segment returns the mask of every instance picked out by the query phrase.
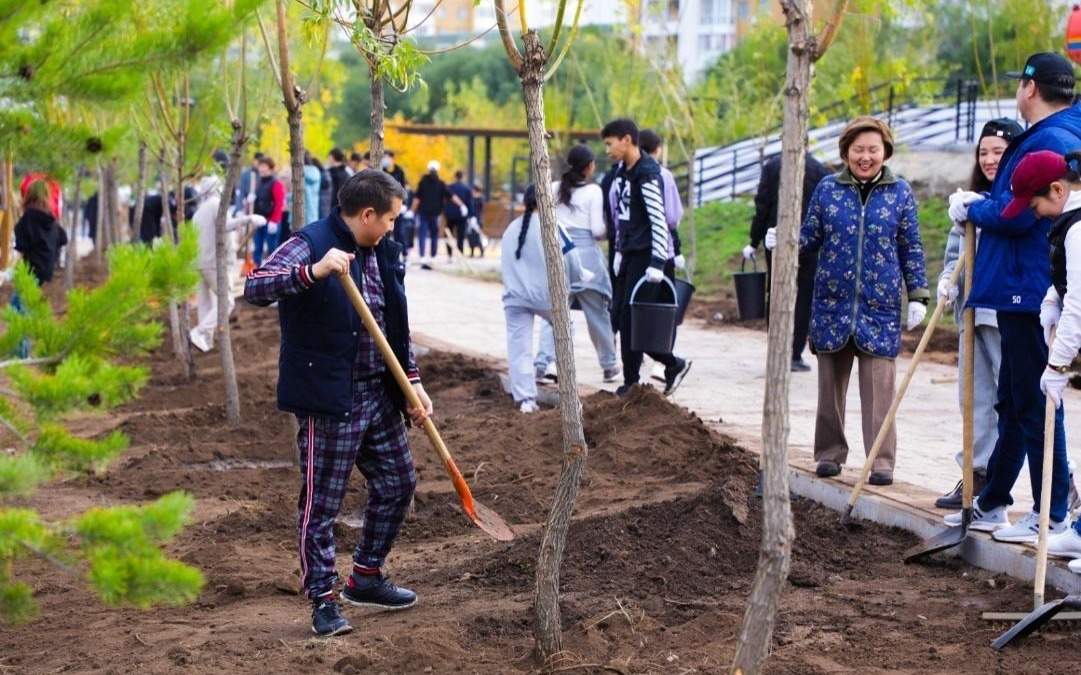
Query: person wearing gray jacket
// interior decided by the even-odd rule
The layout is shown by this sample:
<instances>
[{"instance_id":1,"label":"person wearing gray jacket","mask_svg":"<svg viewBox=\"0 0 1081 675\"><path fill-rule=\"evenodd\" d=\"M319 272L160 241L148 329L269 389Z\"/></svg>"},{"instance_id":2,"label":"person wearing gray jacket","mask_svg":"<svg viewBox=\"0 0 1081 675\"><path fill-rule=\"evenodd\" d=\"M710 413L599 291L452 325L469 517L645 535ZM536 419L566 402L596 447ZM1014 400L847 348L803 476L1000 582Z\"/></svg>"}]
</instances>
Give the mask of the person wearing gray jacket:
<instances>
[{"instance_id":1,"label":"person wearing gray jacket","mask_svg":"<svg viewBox=\"0 0 1081 675\"><path fill-rule=\"evenodd\" d=\"M524 195L525 210L523 216L511 222L503 234L504 249L501 255L501 268L504 290L502 298L506 322L508 365L511 393L515 403L523 413L537 412L537 385L534 375L534 319L539 318L550 323L552 305L542 244L540 218L536 211L535 189L531 184ZM569 235L559 226L569 289L576 283L592 281L594 275L583 268ZM567 303L567 298L556 300Z\"/></svg>"},{"instance_id":2,"label":"person wearing gray jacket","mask_svg":"<svg viewBox=\"0 0 1081 675\"><path fill-rule=\"evenodd\" d=\"M973 403L973 448L974 494L979 494L986 484L988 465L998 438L998 415L995 409L1001 360L1001 340L995 310L979 308L975 310L975 325L973 367L974 392ZM976 148L976 160L969 188L974 192L988 192L999 167L999 161L1011 140L1022 132L1021 126L1015 121L1008 118L993 119L985 125ZM963 411L963 349L964 341L963 303L956 300L965 296L963 275L958 284L951 286L949 280L955 269L964 244L964 224L954 223L948 235L943 269L938 281L938 301L953 304L955 318L960 329L958 353L959 380L958 397ZM956 510L962 507L962 481L953 490L939 498L935 504L937 508ZM958 464L962 464L962 453L958 452L956 457Z\"/></svg>"}]
</instances>

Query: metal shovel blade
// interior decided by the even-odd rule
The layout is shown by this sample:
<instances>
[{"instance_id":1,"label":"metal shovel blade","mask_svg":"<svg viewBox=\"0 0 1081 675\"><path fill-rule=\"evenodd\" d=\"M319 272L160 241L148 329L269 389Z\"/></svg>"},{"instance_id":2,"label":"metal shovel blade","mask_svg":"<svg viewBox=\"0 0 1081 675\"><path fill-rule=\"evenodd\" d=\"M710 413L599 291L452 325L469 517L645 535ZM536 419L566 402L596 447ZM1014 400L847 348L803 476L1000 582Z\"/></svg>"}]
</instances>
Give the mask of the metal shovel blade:
<instances>
[{"instance_id":1,"label":"metal shovel blade","mask_svg":"<svg viewBox=\"0 0 1081 675\"><path fill-rule=\"evenodd\" d=\"M473 501L474 513L472 519L475 524L483 531L496 540L504 542L511 541L516 537L513 532L504 520L493 510L479 502Z\"/></svg>"},{"instance_id":2,"label":"metal shovel blade","mask_svg":"<svg viewBox=\"0 0 1081 675\"><path fill-rule=\"evenodd\" d=\"M908 564L960 545L966 539L971 519L971 509L965 509L962 513L962 524L952 527L911 548L904 553L904 563Z\"/></svg>"},{"instance_id":3,"label":"metal shovel blade","mask_svg":"<svg viewBox=\"0 0 1081 675\"><path fill-rule=\"evenodd\" d=\"M1065 598L1048 602L1036 609L992 642L992 647L996 650L1001 650L1015 640L1022 639L1045 625L1052 620L1054 616L1065 609L1076 609L1081 608L1081 595L1072 595Z\"/></svg>"}]
</instances>

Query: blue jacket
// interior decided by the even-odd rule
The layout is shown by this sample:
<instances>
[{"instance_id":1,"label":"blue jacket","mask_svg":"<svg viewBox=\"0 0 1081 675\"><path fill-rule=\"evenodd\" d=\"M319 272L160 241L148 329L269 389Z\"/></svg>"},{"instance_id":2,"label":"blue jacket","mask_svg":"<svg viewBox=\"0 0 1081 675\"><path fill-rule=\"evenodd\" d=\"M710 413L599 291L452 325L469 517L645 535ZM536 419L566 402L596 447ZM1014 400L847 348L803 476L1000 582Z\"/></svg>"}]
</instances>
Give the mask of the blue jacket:
<instances>
[{"instance_id":1,"label":"blue jacket","mask_svg":"<svg viewBox=\"0 0 1081 675\"><path fill-rule=\"evenodd\" d=\"M823 179L815 189L800 235L800 252L818 252L811 322L811 342L817 352L838 352L852 338L860 351L887 359L896 357L900 349L902 280L910 299L929 298L915 197L906 181L896 178L885 166L880 181L871 191L866 204L862 204L857 184L848 169Z\"/></svg>"},{"instance_id":2,"label":"blue jacket","mask_svg":"<svg viewBox=\"0 0 1081 675\"><path fill-rule=\"evenodd\" d=\"M348 423L353 401L352 372L358 346L357 333L365 328L337 278L329 277L318 281L306 292L279 300L281 343L279 359L278 408L302 416L326 417ZM410 338L404 280L405 269L400 257L401 246L385 236L374 249L384 289L384 317L386 337L403 368L408 368ZM310 224L296 233L311 246L313 260L320 260L332 246L358 255L349 268L359 288L363 282L360 266L361 251L336 210L329 216ZM389 398L401 410L405 409L405 398L388 369L382 376Z\"/></svg>"},{"instance_id":3,"label":"blue jacket","mask_svg":"<svg viewBox=\"0 0 1081 675\"><path fill-rule=\"evenodd\" d=\"M1050 283L1049 247L1048 238L1051 220L1037 217L1030 209L1010 221L999 215L1013 197L1010 187L1013 172L1021 159L1032 151L1049 150L1063 154L1081 147L1081 108L1074 106L1056 113L1034 125L1013 140L1003 155L988 199L973 203L968 210L969 218L981 231L974 270L973 284L967 306L1014 312L1039 313L1040 305Z\"/></svg>"}]
</instances>

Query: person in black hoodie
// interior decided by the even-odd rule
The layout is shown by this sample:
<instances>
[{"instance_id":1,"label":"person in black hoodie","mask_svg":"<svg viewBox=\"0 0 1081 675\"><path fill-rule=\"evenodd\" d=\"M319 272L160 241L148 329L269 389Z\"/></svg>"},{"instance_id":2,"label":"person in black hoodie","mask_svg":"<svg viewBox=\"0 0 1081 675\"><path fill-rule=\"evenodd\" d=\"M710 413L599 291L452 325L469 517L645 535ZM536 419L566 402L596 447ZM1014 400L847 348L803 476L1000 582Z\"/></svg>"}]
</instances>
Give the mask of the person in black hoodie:
<instances>
[{"instance_id":1,"label":"person in black hoodie","mask_svg":"<svg viewBox=\"0 0 1081 675\"><path fill-rule=\"evenodd\" d=\"M619 301L621 354L623 363L624 383L616 392L624 396L639 381L643 354L631 349L631 297L638 282L644 279L650 286L641 290L636 299L645 302L665 297L666 293L657 287L666 277L674 278L673 247L664 209L664 191L659 163L638 148L639 132L637 125L630 119L616 119L606 124L601 134L610 158L621 165L614 177L609 195L614 201L609 207L615 227L615 254L612 266L616 276L621 278L623 293ZM681 383L691 366L691 362L668 354L650 354L651 358L665 365L665 395L671 395Z\"/></svg>"},{"instance_id":2,"label":"person in black hoodie","mask_svg":"<svg viewBox=\"0 0 1081 675\"><path fill-rule=\"evenodd\" d=\"M750 228L750 242L742 251L744 260L752 260L768 229L777 225L781 162L779 153L764 164L755 198L755 212ZM808 338L815 273L817 266L817 252L801 252L799 257L791 371L796 372L805 372L811 369L803 360L803 353ZM801 217L801 224L805 217L813 193L819 182L832 172L808 152L805 157L805 165ZM771 271L772 261L771 251L766 248L766 259L767 271Z\"/></svg>"},{"instance_id":3,"label":"person in black hoodie","mask_svg":"<svg viewBox=\"0 0 1081 675\"><path fill-rule=\"evenodd\" d=\"M24 213L14 227L16 259L21 258L25 260L30 270L40 285L51 281L61 250L68 242L67 234L52 214L50 207L50 196L48 184L44 181L36 181L29 186L24 203Z\"/></svg>"}]
</instances>

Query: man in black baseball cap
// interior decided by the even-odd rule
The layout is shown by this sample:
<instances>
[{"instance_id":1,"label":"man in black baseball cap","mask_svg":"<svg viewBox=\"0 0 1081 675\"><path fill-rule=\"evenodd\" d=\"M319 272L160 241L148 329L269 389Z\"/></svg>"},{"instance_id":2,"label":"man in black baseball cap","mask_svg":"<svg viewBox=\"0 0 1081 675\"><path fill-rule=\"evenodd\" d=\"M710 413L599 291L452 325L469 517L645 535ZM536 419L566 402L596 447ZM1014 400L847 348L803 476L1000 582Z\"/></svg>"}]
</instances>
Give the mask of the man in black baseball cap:
<instances>
[{"instance_id":1,"label":"man in black baseball cap","mask_svg":"<svg viewBox=\"0 0 1081 675\"><path fill-rule=\"evenodd\" d=\"M1022 86L1029 81L1035 82L1047 99L1046 94L1058 95L1057 98L1068 98L1071 103L1074 95L1075 79L1074 70L1070 61L1060 54L1048 52L1040 52L1032 55L1028 58L1022 70L1006 73L1007 78L1022 80Z\"/></svg>"}]
</instances>

